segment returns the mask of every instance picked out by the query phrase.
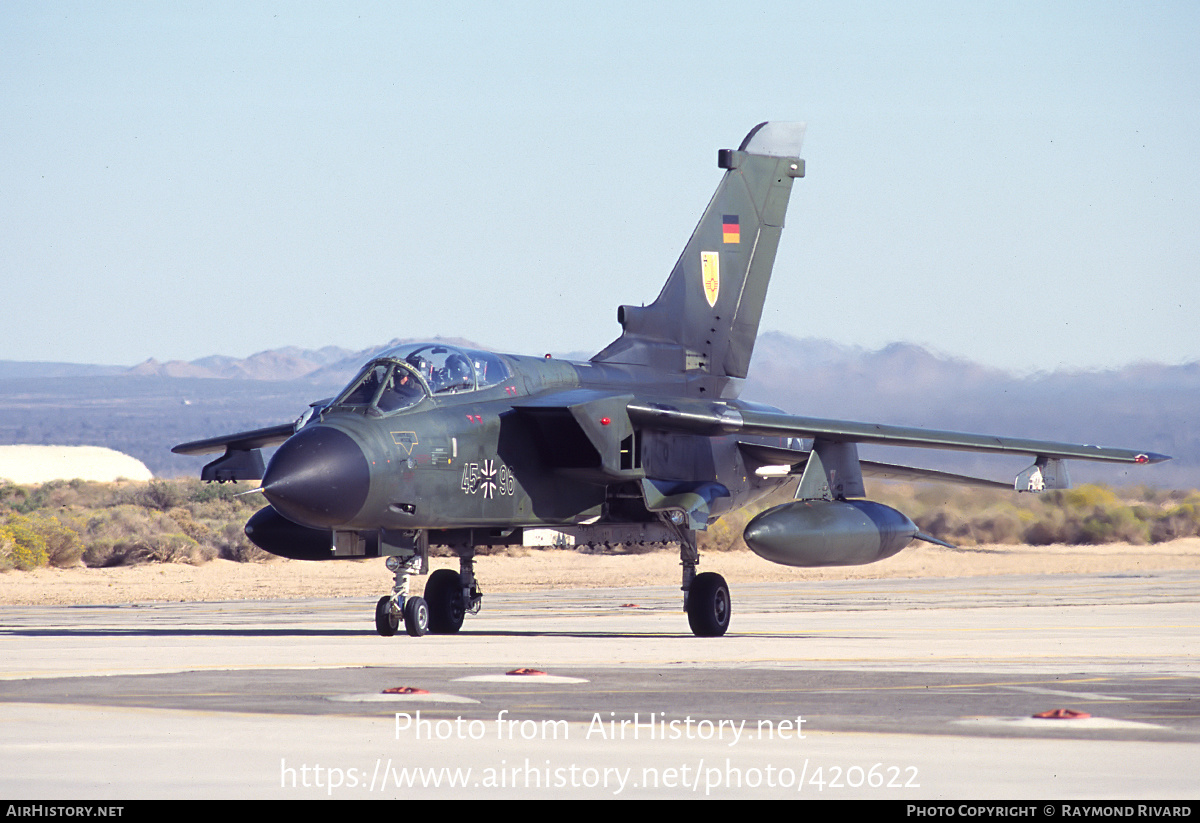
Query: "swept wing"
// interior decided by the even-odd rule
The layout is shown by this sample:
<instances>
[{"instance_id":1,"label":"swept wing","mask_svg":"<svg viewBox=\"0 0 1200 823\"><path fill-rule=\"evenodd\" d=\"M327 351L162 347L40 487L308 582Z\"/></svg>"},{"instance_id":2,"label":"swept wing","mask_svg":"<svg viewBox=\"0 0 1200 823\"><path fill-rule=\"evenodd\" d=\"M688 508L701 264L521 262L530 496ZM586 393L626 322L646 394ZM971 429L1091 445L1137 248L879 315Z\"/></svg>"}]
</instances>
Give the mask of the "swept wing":
<instances>
[{"instance_id":1,"label":"swept wing","mask_svg":"<svg viewBox=\"0 0 1200 823\"><path fill-rule=\"evenodd\" d=\"M812 439L812 450L803 467L803 475L797 491L798 499L864 496L863 475L913 479L922 479L985 486L999 485L986 480L890 464L872 464L858 459L857 446L861 443L879 445L1003 454L1023 454L1033 457L1035 462L1017 475L1011 485L1015 490L1033 492L1070 488L1070 476L1064 461L1069 458L1128 464L1148 464L1169 460L1168 456L1142 450L947 431L789 415L782 412L741 408L718 404L681 406L675 404L633 403L628 406L629 418L635 425L707 435L759 436Z\"/></svg>"}]
</instances>

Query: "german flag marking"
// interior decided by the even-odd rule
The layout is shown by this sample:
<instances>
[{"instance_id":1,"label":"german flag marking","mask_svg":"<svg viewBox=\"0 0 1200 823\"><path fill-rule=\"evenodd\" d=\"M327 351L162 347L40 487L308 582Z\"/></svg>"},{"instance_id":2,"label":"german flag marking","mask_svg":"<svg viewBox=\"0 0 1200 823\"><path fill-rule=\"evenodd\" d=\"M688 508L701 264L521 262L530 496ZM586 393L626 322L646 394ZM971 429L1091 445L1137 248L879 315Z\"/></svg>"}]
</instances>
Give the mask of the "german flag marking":
<instances>
[{"instance_id":1,"label":"german flag marking","mask_svg":"<svg viewBox=\"0 0 1200 823\"><path fill-rule=\"evenodd\" d=\"M724 215L722 227L723 237L723 242L727 244L736 244L740 243L740 221L738 215Z\"/></svg>"}]
</instances>

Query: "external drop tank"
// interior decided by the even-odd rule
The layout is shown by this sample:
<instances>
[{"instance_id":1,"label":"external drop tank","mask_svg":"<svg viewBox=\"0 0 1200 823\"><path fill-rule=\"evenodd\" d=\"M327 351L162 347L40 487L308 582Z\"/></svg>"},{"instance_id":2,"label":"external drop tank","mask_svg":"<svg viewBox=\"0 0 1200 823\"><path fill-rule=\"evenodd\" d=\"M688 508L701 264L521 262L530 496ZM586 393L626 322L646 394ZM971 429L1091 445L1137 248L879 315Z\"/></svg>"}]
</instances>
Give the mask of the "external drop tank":
<instances>
[{"instance_id":1,"label":"external drop tank","mask_svg":"<svg viewBox=\"0 0 1200 823\"><path fill-rule=\"evenodd\" d=\"M797 500L766 510L752 519L744 530L743 538L752 551L770 562L798 567L861 565L891 557L907 546L919 534L916 525L904 514L890 507L868 500Z\"/></svg>"}]
</instances>

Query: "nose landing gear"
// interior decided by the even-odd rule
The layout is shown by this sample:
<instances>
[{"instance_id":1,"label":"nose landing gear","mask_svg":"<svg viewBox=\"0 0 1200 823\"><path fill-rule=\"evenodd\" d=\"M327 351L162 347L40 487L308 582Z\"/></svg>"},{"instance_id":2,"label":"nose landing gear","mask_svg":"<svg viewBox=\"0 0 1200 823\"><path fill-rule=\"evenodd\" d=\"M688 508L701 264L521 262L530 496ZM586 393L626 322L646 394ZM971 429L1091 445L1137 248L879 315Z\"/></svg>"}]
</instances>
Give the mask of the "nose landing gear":
<instances>
[{"instance_id":1,"label":"nose landing gear","mask_svg":"<svg viewBox=\"0 0 1200 823\"><path fill-rule=\"evenodd\" d=\"M424 558L420 555L414 555L404 560L395 556L388 558L388 568L394 572L394 584L392 593L381 598L377 603L375 613L375 623L378 634L385 637L394 636L402 619L407 633L412 636L421 636L429 632L430 616L429 606L423 598L418 596L412 597L408 596L410 575L421 571L424 566Z\"/></svg>"},{"instance_id":2,"label":"nose landing gear","mask_svg":"<svg viewBox=\"0 0 1200 823\"><path fill-rule=\"evenodd\" d=\"M460 572L442 568L433 572L426 583L424 597L408 596L410 575L422 573L427 567L427 557L418 553L406 559L399 556L388 557L388 568L394 572L395 580L392 594L381 598L376 605L375 622L377 633L386 638L395 635L402 619L407 633L412 636L421 636L427 633L440 634L452 634L459 631L467 613L475 614L480 610L482 596L476 584L473 567L474 551L460 555Z\"/></svg>"}]
</instances>

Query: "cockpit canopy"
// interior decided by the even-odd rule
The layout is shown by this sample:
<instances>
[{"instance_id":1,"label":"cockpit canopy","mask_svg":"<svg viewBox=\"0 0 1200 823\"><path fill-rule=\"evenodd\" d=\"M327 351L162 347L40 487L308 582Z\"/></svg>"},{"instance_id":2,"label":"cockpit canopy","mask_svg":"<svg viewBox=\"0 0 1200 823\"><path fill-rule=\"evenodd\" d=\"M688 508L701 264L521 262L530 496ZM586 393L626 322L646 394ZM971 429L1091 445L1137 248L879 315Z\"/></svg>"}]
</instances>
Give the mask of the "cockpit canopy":
<instances>
[{"instance_id":1,"label":"cockpit canopy","mask_svg":"<svg viewBox=\"0 0 1200 823\"><path fill-rule=\"evenodd\" d=\"M378 415L388 414L417 405L424 397L470 392L501 383L511 377L511 370L500 356L487 352L469 350L443 344L409 344L385 351L366 365L332 404L331 408L356 409Z\"/></svg>"}]
</instances>

